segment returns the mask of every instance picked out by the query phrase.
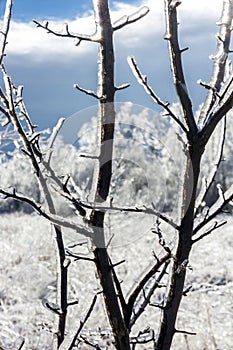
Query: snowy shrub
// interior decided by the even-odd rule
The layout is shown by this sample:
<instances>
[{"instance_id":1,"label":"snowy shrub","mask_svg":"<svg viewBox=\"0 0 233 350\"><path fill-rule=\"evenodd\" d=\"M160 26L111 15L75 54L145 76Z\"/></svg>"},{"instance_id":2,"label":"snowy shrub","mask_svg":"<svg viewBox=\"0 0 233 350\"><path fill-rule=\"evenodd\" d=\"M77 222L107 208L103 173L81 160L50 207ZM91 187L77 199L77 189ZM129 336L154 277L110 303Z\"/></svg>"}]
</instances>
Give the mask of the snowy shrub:
<instances>
[{"instance_id":1,"label":"snowy shrub","mask_svg":"<svg viewBox=\"0 0 233 350\"><path fill-rule=\"evenodd\" d=\"M12 153L11 158L4 161L1 165L0 183L2 188L9 188L12 192L14 188L18 192L26 195L29 197L34 198L38 203L40 200L40 193L38 184L36 179L31 168L31 165L28 159L20 151L16 150ZM4 198L1 198L0 203L0 212L12 212L20 210L28 213L32 212L32 208L25 203L20 202L13 199L4 200Z\"/></svg>"}]
</instances>

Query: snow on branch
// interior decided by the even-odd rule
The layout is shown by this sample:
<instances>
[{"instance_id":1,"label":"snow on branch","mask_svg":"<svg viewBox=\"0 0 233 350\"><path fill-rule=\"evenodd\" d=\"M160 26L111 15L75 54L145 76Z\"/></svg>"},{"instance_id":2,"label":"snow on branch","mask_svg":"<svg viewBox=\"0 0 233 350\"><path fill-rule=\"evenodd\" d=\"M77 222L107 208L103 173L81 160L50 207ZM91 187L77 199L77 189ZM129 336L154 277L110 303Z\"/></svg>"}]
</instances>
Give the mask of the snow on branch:
<instances>
[{"instance_id":1,"label":"snow on branch","mask_svg":"<svg viewBox=\"0 0 233 350\"><path fill-rule=\"evenodd\" d=\"M28 131L29 129L30 134L33 134L35 129L36 129L37 125L33 125L30 118L25 105L23 98L23 87L21 84L17 89L15 88L14 87L13 91L16 97L15 105L19 107L20 111L20 116L24 118L28 126Z\"/></svg>"},{"instance_id":2,"label":"snow on branch","mask_svg":"<svg viewBox=\"0 0 233 350\"><path fill-rule=\"evenodd\" d=\"M59 32L58 32L49 27L49 22L47 21L43 24L37 21L38 20L33 20L33 21L39 29L40 28L41 28L47 31L47 33L52 34L59 37L70 38L77 39L76 47L77 46L82 42L80 41L99 42L100 39L97 32L97 25L96 28L96 32L93 34L92 35L80 34L70 32L69 27L69 26L66 22L64 26L66 28Z\"/></svg>"},{"instance_id":3,"label":"snow on branch","mask_svg":"<svg viewBox=\"0 0 233 350\"><path fill-rule=\"evenodd\" d=\"M82 226L79 223L72 220L67 220L64 218L46 211L42 208L40 204L37 203L32 199L16 193L15 189L11 192L0 189L0 194L5 197L4 198L4 199L11 198L28 204L39 214L48 220L53 224L72 229L81 234L87 237L93 237L93 232Z\"/></svg>"},{"instance_id":4,"label":"snow on branch","mask_svg":"<svg viewBox=\"0 0 233 350\"><path fill-rule=\"evenodd\" d=\"M93 310L97 300L97 293L93 298L93 299L89 308L83 320L84 321L80 320L80 323L78 328L74 333L73 335L71 332L66 336L65 340L64 340L59 348L59 350L69 350L73 349L78 338L83 328L90 317L91 314Z\"/></svg>"},{"instance_id":5,"label":"snow on branch","mask_svg":"<svg viewBox=\"0 0 233 350\"><path fill-rule=\"evenodd\" d=\"M132 14L127 16L127 15L124 16L117 20L113 25L113 31L119 30L120 29L139 20L148 14L149 10L150 9L146 6L144 6L139 9L139 10Z\"/></svg>"},{"instance_id":6,"label":"snow on branch","mask_svg":"<svg viewBox=\"0 0 233 350\"><path fill-rule=\"evenodd\" d=\"M164 267L161 272L161 276L156 281L153 292L159 286L159 282L165 273L170 260L171 255L171 251L168 251L163 257L156 261L156 262L151 268L144 276L139 282L129 297L127 304L128 313L127 318L128 316L128 322L131 324L130 320L132 315L135 304L136 301L139 295L143 290L145 286L152 277L158 272L160 268L164 265Z\"/></svg>"},{"instance_id":7,"label":"snow on branch","mask_svg":"<svg viewBox=\"0 0 233 350\"><path fill-rule=\"evenodd\" d=\"M215 180L216 175L222 160L226 133L226 117L224 117L222 128L220 135L220 138L218 150L218 154L216 155L216 159L212 168L209 172L207 178L204 178L200 192L196 200L196 208L195 217L196 215L198 210L203 206L202 204L204 201L209 191Z\"/></svg>"},{"instance_id":8,"label":"snow on branch","mask_svg":"<svg viewBox=\"0 0 233 350\"><path fill-rule=\"evenodd\" d=\"M149 288L149 290L147 294L145 293L143 293L144 299L140 305L138 310L135 313L135 311L132 313L133 315L130 321L130 327L131 327L135 324L137 320L144 311L148 304L150 304L151 297L152 297L156 289L161 287L160 282L165 274L166 274L167 268L170 262L170 260L169 259L164 262L162 270L159 274L159 276L152 281L152 285ZM141 283L142 285L143 280L139 283L139 287ZM161 308L163 307L161 306L160 306ZM143 288L141 291L142 292Z\"/></svg>"},{"instance_id":9,"label":"snow on branch","mask_svg":"<svg viewBox=\"0 0 233 350\"><path fill-rule=\"evenodd\" d=\"M220 222L216 221L210 226L211 227L202 234L198 237L192 240L192 244L193 244L199 241L205 237L209 235L215 230L221 227L227 223L227 221Z\"/></svg>"},{"instance_id":10,"label":"snow on branch","mask_svg":"<svg viewBox=\"0 0 233 350\"><path fill-rule=\"evenodd\" d=\"M94 203L85 202L80 200L79 198L75 199L69 192L65 191L64 192L58 191L60 194L62 196L69 200L74 205L81 206L79 207L84 208L91 209L97 211L105 211L103 212L110 211L129 212L142 213L156 216L166 223L178 231L179 227L173 220L169 218L164 214L161 213L157 211L153 203L150 204L152 204L152 208L146 207L147 206L137 207L117 207L111 206L97 205Z\"/></svg>"},{"instance_id":11,"label":"snow on branch","mask_svg":"<svg viewBox=\"0 0 233 350\"><path fill-rule=\"evenodd\" d=\"M222 213L223 208L233 200L233 184L229 189L224 192L221 191L219 197L215 203L210 207L208 213L205 217L203 221L202 221L195 227L193 231L193 235L195 235L201 229L218 215L221 213Z\"/></svg>"},{"instance_id":12,"label":"snow on branch","mask_svg":"<svg viewBox=\"0 0 233 350\"><path fill-rule=\"evenodd\" d=\"M33 146L25 132L20 122L15 108L14 97L14 86L9 76L6 72L4 68L2 66L3 76L6 92L6 112L8 113L10 121L19 135L21 140L24 147L25 148L21 150L30 157L33 167L38 177L40 174L40 168L38 162L36 158L36 155L41 156L40 152L34 147Z\"/></svg>"},{"instance_id":13,"label":"snow on branch","mask_svg":"<svg viewBox=\"0 0 233 350\"><path fill-rule=\"evenodd\" d=\"M6 3L2 27L0 33L0 66L2 63L3 59L5 55L5 50L7 43L7 38L10 26L11 17L12 13L13 0L7 0Z\"/></svg>"},{"instance_id":14,"label":"snow on branch","mask_svg":"<svg viewBox=\"0 0 233 350\"><path fill-rule=\"evenodd\" d=\"M140 84L144 87L145 91L150 95L155 102L163 108L180 127L185 133L187 136L188 132L188 131L182 122L172 111L169 107L169 103L167 101L166 103L161 100L156 94L148 83L147 81L147 77L143 75L139 69L135 60L133 57L128 57L128 62L132 71L139 83Z\"/></svg>"},{"instance_id":15,"label":"snow on branch","mask_svg":"<svg viewBox=\"0 0 233 350\"><path fill-rule=\"evenodd\" d=\"M202 134L207 142L214 130L217 125L220 121L229 111L233 106L233 69L227 80L223 83L221 88L218 94L219 96L219 100L217 104L213 109L201 131Z\"/></svg>"},{"instance_id":16,"label":"snow on branch","mask_svg":"<svg viewBox=\"0 0 233 350\"><path fill-rule=\"evenodd\" d=\"M217 23L220 27L219 32L217 36L217 46L216 53L210 57L214 60L212 75L210 81L208 85L210 87L204 104L200 113L198 124L202 128L206 121L211 117L210 112L215 103L215 94L219 92L223 82L224 78L228 55L230 51L229 49L232 29L231 25L232 21L233 13L232 6L233 8L232 0L224 0L221 18Z\"/></svg>"},{"instance_id":17,"label":"snow on branch","mask_svg":"<svg viewBox=\"0 0 233 350\"><path fill-rule=\"evenodd\" d=\"M52 133L48 141L48 151L46 152L45 161L49 164L50 164L53 151L53 149L54 143L63 124L64 124L65 118L59 118L59 119L56 125L53 129Z\"/></svg>"},{"instance_id":18,"label":"snow on branch","mask_svg":"<svg viewBox=\"0 0 233 350\"><path fill-rule=\"evenodd\" d=\"M100 98L94 91L90 90L88 90L79 86L78 84L74 84L73 87L82 92L97 99L101 99Z\"/></svg>"},{"instance_id":19,"label":"snow on branch","mask_svg":"<svg viewBox=\"0 0 233 350\"><path fill-rule=\"evenodd\" d=\"M197 132L197 126L195 121L193 112L192 107L192 103L190 99L184 75L183 70L181 55L185 50L180 49L179 45L178 34L177 8L181 2L177 1L167 0L165 1L166 23L166 33L164 39L168 40L169 46L171 67L172 69L174 82L179 100L180 100L182 107L184 118L188 127L189 131L194 134Z\"/></svg>"}]
</instances>

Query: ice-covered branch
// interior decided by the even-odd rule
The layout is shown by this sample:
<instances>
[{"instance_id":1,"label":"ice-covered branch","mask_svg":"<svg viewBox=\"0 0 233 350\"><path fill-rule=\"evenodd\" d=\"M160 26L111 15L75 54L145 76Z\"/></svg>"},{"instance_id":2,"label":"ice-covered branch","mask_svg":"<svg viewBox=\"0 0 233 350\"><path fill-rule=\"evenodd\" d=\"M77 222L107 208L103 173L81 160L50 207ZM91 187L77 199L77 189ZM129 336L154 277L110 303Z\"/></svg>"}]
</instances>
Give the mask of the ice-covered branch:
<instances>
[{"instance_id":1,"label":"ice-covered branch","mask_svg":"<svg viewBox=\"0 0 233 350\"><path fill-rule=\"evenodd\" d=\"M216 220L212 226L211 224L211 227L206 231L198 237L192 240L192 244L193 244L199 241L205 237L209 235L215 230L221 227L227 223L227 221L225 221L218 223Z\"/></svg>"},{"instance_id":2,"label":"ice-covered branch","mask_svg":"<svg viewBox=\"0 0 233 350\"><path fill-rule=\"evenodd\" d=\"M143 6L137 11L131 15L128 16L126 15L117 20L113 25L113 29L114 31L118 30L122 28L139 20L148 14L149 10L150 9L146 6Z\"/></svg>"},{"instance_id":3,"label":"ice-covered branch","mask_svg":"<svg viewBox=\"0 0 233 350\"><path fill-rule=\"evenodd\" d=\"M205 216L204 220L199 223L194 229L193 231L193 235L195 235L201 229L218 215L220 214L225 206L233 200L233 184L228 190L221 194L215 203L209 208L208 214L209 215Z\"/></svg>"},{"instance_id":4,"label":"ice-covered branch","mask_svg":"<svg viewBox=\"0 0 233 350\"><path fill-rule=\"evenodd\" d=\"M48 220L53 224L72 229L81 234L87 237L91 237L93 236L93 232L82 226L77 222L75 222L72 220L67 220L64 218L46 211L42 208L40 204L38 204L32 199L16 193L16 191L11 192L0 189L0 194L6 197L3 199L11 198L28 204L39 214Z\"/></svg>"},{"instance_id":5,"label":"ice-covered branch","mask_svg":"<svg viewBox=\"0 0 233 350\"><path fill-rule=\"evenodd\" d=\"M68 24L65 24L65 31L64 29L60 32L58 32L49 27L49 23L47 20L44 25L36 20L33 20L37 27L46 30L48 34L49 33L59 37L77 39L77 43L76 46L78 46L81 42L82 41L99 42L100 39L98 35L97 34L97 29L96 27L96 32L92 35L81 34L75 33L70 32Z\"/></svg>"},{"instance_id":6,"label":"ice-covered branch","mask_svg":"<svg viewBox=\"0 0 233 350\"><path fill-rule=\"evenodd\" d=\"M97 300L97 295L94 296L94 297L83 321L81 321L77 330L72 336L72 334L67 336L60 347L59 346L59 350L69 350L73 349L78 338L82 330L89 318L93 310Z\"/></svg>"},{"instance_id":7,"label":"ice-covered branch","mask_svg":"<svg viewBox=\"0 0 233 350\"><path fill-rule=\"evenodd\" d=\"M208 85L210 87L204 104L202 108L198 122L199 126L201 129L210 116L211 110L215 103L216 98L215 94L219 92L223 82L225 73L225 69L229 52L230 41L232 28L231 25L233 13L233 4L232 0L224 0L221 18L217 23L220 27L218 36L217 37L217 46L216 53L211 57L214 61L212 75L210 81Z\"/></svg>"},{"instance_id":8,"label":"ice-covered branch","mask_svg":"<svg viewBox=\"0 0 233 350\"><path fill-rule=\"evenodd\" d=\"M82 92L97 99L101 99L100 98L94 91L90 90L88 90L79 86L78 84L74 84L73 87Z\"/></svg>"},{"instance_id":9,"label":"ice-covered branch","mask_svg":"<svg viewBox=\"0 0 233 350\"><path fill-rule=\"evenodd\" d=\"M201 189L199 194L196 200L196 205L195 217L197 213L197 212L201 207L209 191L215 180L216 175L222 160L226 133L226 116L223 121L221 133L220 131L220 139L219 143L218 152L216 156L216 160L215 160L211 170L208 174L208 177L203 179L203 181Z\"/></svg>"},{"instance_id":10,"label":"ice-covered branch","mask_svg":"<svg viewBox=\"0 0 233 350\"><path fill-rule=\"evenodd\" d=\"M139 295L143 290L143 289L150 279L157 273L161 266L165 264L167 269L168 261L169 261L171 256L171 252L167 252L163 257L156 261L156 262L152 267L139 282L135 289L134 289L129 297L127 305L128 312L127 313L127 321L129 325L132 314L135 302ZM165 271L164 272L161 276L161 279L165 272ZM158 286L158 283L156 283L156 286Z\"/></svg>"},{"instance_id":11,"label":"ice-covered branch","mask_svg":"<svg viewBox=\"0 0 233 350\"><path fill-rule=\"evenodd\" d=\"M166 103L161 100L156 94L148 83L147 80L146 76L143 75L139 69L135 60L133 57L128 57L128 62L130 66L132 71L139 83L143 86L145 90L152 98L156 103L162 107L181 128L188 135L188 131L182 122L172 111L169 107L169 103L167 101Z\"/></svg>"},{"instance_id":12,"label":"ice-covered branch","mask_svg":"<svg viewBox=\"0 0 233 350\"><path fill-rule=\"evenodd\" d=\"M116 286L116 290L118 294L118 296L122 309L124 317L126 317L127 313L127 306L125 298L123 294L123 292L121 286L121 282L120 282L115 270L115 267L121 263L124 263L125 261L126 260L120 261L120 262L116 264L112 264L111 259L109 258L110 260L111 268L115 285Z\"/></svg>"},{"instance_id":13,"label":"ice-covered branch","mask_svg":"<svg viewBox=\"0 0 233 350\"><path fill-rule=\"evenodd\" d=\"M131 327L135 324L137 320L144 311L147 306L150 302L150 300L154 293L156 289L160 287L160 282L165 274L166 274L167 268L169 264L169 260L166 260L164 264L162 270L159 274L159 275L152 283L147 294L145 296L144 294L144 299L139 308L136 312L134 312L132 317L130 321L130 327Z\"/></svg>"},{"instance_id":14,"label":"ice-covered branch","mask_svg":"<svg viewBox=\"0 0 233 350\"><path fill-rule=\"evenodd\" d=\"M128 83L126 83L119 86L116 86L115 89L117 91L119 91L127 88L131 85Z\"/></svg>"},{"instance_id":15,"label":"ice-covered branch","mask_svg":"<svg viewBox=\"0 0 233 350\"><path fill-rule=\"evenodd\" d=\"M161 213L157 211L153 203L152 204L152 208L146 207L147 206L137 207L118 207L101 205L97 205L94 203L85 202L80 200L81 199L76 199L68 193L67 192L61 193L63 192L59 192L60 194L74 204L81 206L83 208L91 209L93 210L106 212L107 211L131 212L149 214L149 215L153 215L159 218L166 223L175 229L179 229L179 226L175 223L174 223L172 219L168 218L166 215Z\"/></svg>"},{"instance_id":16,"label":"ice-covered branch","mask_svg":"<svg viewBox=\"0 0 233 350\"><path fill-rule=\"evenodd\" d=\"M14 87L14 91L16 98L15 105L19 107L20 111L20 115L24 118L28 126L28 130L31 135L33 134L35 129L36 129L37 125L33 125L26 108L23 97L23 86L21 85L19 85L17 89L15 88Z\"/></svg>"},{"instance_id":17,"label":"ice-covered branch","mask_svg":"<svg viewBox=\"0 0 233 350\"><path fill-rule=\"evenodd\" d=\"M9 115L9 118L16 131L17 131L25 149L24 150L26 154L30 157L32 164L37 175L38 177L40 173L40 170L35 154L33 150L33 147L26 134L20 122L16 112L14 104L13 91L14 87L12 82L10 78L7 74L4 68L3 71L3 77L6 90L6 97L7 101L6 106L6 110Z\"/></svg>"},{"instance_id":18,"label":"ice-covered branch","mask_svg":"<svg viewBox=\"0 0 233 350\"><path fill-rule=\"evenodd\" d=\"M168 40L169 46L171 67L172 69L174 82L179 100L180 100L182 107L184 118L188 127L189 131L194 134L197 132L197 126L195 121L193 112L192 107L192 103L190 99L184 75L183 70L181 55L184 50L181 50L179 46L178 33L177 8L180 5L181 1L165 0L166 25L166 33L164 39Z\"/></svg>"},{"instance_id":19,"label":"ice-covered branch","mask_svg":"<svg viewBox=\"0 0 233 350\"><path fill-rule=\"evenodd\" d=\"M7 38L10 26L11 17L12 13L13 0L7 0L6 3L3 21L2 27L0 33L0 66L2 63L3 59L5 55L5 50L7 43Z\"/></svg>"},{"instance_id":20,"label":"ice-covered branch","mask_svg":"<svg viewBox=\"0 0 233 350\"><path fill-rule=\"evenodd\" d=\"M47 151L45 156L45 160L48 164L49 165L51 161L51 157L52 157L54 143L63 124L65 120L65 118L60 118L58 121L56 126L54 127L51 135L48 142L48 151Z\"/></svg>"},{"instance_id":21,"label":"ice-covered branch","mask_svg":"<svg viewBox=\"0 0 233 350\"><path fill-rule=\"evenodd\" d=\"M62 182L59 177L55 174L55 171L51 168L50 164L42 159L40 160L47 171L50 177L58 187L58 188L53 187L55 191L59 193L60 195L69 200L77 211L83 218L86 216L86 212L84 208L83 209L84 206L81 201L76 200L72 194L70 192L68 188L68 183L70 179L69 175L66 179L65 182Z\"/></svg>"},{"instance_id":22,"label":"ice-covered branch","mask_svg":"<svg viewBox=\"0 0 233 350\"><path fill-rule=\"evenodd\" d=\"M221 88L219 92L219 100L216 106L215 105L212 109L211 113L208 118L200 133L205 141L205 143L207 143L213 132L220 121L230 110L233 106L233 71L231 71L231 73L225 83L223 83Z\"/></svg>"}]
</instances>

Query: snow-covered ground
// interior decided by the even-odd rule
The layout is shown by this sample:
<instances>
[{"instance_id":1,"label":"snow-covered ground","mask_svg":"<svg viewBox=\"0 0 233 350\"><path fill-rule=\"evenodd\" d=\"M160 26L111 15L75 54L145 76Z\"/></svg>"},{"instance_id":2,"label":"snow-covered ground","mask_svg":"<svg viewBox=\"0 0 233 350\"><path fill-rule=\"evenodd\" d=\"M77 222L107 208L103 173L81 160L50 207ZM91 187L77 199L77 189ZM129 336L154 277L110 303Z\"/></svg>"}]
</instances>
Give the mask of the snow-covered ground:
<instances>
[{"instance_id":1,"label":"snow-covered ground","mask_svg":"<svg viewBox=\"0 0 233 350\"><path fill-rule=\"evenodd\" d=\"M54 322L54 315L42 306L42 299L45 297L54 302L56 274L55 247L49 223L37 215L13 214L1 215L0 226L1 243L0 286L0 345L8 349L18 349L22 337L26 338L23 349L34 350L47 350L52 349L52 332L56 330ZM231 350L233 346L233 241L233 218L228 216L228 224L195 245L190 260L190 266L187 277L187 286L192 284L192 289L182 301L177 324L177 329L197 333L196 335L175 334L172 350L221 350ZM127 294L135 284L138 278L148 267L153 260L152 250L162 253L150 229L153 224L152 218L144 215L128 215L121 214L113 216L110 235L115 234L109 249L114 263L125 258L126 264L119 265L116 269L123 281L122 285L123 291ZM70 300L78 299L79 303L71 308L68 323L70 330L77 329L80 320L85 314L99 286L96 280L93 263L86 261L77 261L71 263L70 272ZM100 295L91 317L86 326L93 334L98 327L106 330L107 324ZM135 335L139 329L144 329L148 326L155 329L159 321L159 309L149 306L148 310L143 315L134 330ZM76 233L65 232L66 246L85 240ZM152 302L160 301L162 290L153 297ZM88 244L81 248L83 253L90 255ZM137 348L141 349L152 349L152 344L146 344ZM171 243L174 235L168 232L166 239ZM84 346L80 349L90 349Z\"/></svg>"}]
</instances>

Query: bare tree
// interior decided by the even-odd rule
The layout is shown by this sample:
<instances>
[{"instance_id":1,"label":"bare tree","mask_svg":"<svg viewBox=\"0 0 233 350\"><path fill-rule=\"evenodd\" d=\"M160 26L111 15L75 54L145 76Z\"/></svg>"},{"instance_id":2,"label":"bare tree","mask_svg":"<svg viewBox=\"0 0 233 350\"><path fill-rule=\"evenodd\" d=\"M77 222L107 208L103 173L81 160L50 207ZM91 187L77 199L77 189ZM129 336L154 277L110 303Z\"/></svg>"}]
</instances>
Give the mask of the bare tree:
<instances>
[{"instance_id":1,"label":"bare tree","mask_svg":"<svg viewBox=\"0 0 233 350\"><path fill-rule=\"evenodd\" d=\"M233 1L224 1L221 19L219 23L220 28L218 39L217 51L215 55L212 76L209 84L200 83L208 90L207 98L200 113L199 121L195 121L192 105L184 75L181 55L185 50L179 49L178 32L177 9L181 2L169 0L165 1L166 23L166 31L165 38L168 42L173 79L182 110L183 114L182 120L174 117L168 109L167 105L161 104L175 120L186 134L186 162L183 186L183 195L180 222L177 228L178 237L178 241L175 253L173 256L169 285L167 291L167 297L162 309L162 316L158 338L156 341L156 349L170 349L173 337L176 332L175 323L181 299L183 294L186 269L189 259L189 255L193 244L220 226L217 222L203 234L197 238L192 237L210 222L233 197L233 189L231 188L225 193L217 201L211 208L209 213L205 216L204 220L195 227L195 217L197 190L202 156L206 145L214 131L217 125L221 120L233 106L232 77L232 70L227 77L225 71L229 50L231 32L232 12ZM156 95L149 86L138 69L134 60L131 58L131 65L136 76L143 85L147 91L157 103L161 103ZM204 191L204 198L210 188L207 186Z\"/></svg>"},{"instance_id":2,"label":"bare tree","mask_svg":"<svg viewBox=\"0 0 233 350\"><path fill-rule=\"evenodd\" d=\"M72 180L68 175L64 180L57 176L51 165L53 145L63 122L59 121L52 134L45 152L41 150L40 137L29 117L22 97L22 87L16 88L2 63L4 55L11 14L12 1L7 1L1 44L1 62L4 84L4 88L0 89L1 109L7 123L11 123L19 135L21 151L31 161L32 167L40 185L44 200L44 204L13 191L0 189L0 193L7 198L11 198L28 203L41 215L50 221L53 226L57 243L58 261L58 290L57 305L45 300L44 305L58 316L58 327L56 349L71 349L83 342L93 347L101 348L82 337L81 332L93 310L97 299L96 294L84 319L71 337L65 337L67 308L74 304L68 301L68 289L67 276L71 258L89 260L95 264L109 322L113 336L112 342L117 350L133 350L138 344L153 342L154 349L161 350L170 349L175 332L189 334L185 331L176 330L176 320L181 300L184 293L184 286L190 253L194 244L221 226L225 223L214 219L233 198L233 187L229 188L225 193L221 192L217 200L203 217L202 221L196 222L197 213L202 210L201 204L208 192L215 176L222 157L222 148L220 150L217 163L198 197L198 184L200 180L201 161L207 144L217 126L233 106L233 80L232 69L227 74L228 56L230 43L233 0L224 0L216 53L214 60L212 77L209 84L201 82L201 86L209 90L198 120L195 119L182 65L182 54L186 49L179 48L177 11L180 1L165 0L166 30L165 38L168 42L173 78L182 111L182 117L175 114L168 104L162 101L148 84L147 79L140 71L133 57L129 58L130 65L135 75L146 91L165 111L176 122L182 133L186 159L180 215L179 222L175 222L164 213L158 211L154 205L139 207L114 206L109 198L112 174L112 164L115 118L115 91L125 89L129 84L115 87L113 34L118 30L144 17L148 11L148 7L143 7L135 14L124 17L112 24L107 0L93 0L96 30L93 35L72 33L67 24L63 32L55 32L48 23L42 24L36 21L36 25L57 36L76 39L77 45L84 41L94 42L99 48L98 86L96 92L85 89L76 84L76 89L98 100L99 138L99 155L92 160L96 162L96 175L92 201L83 201L70 183ZM121 212L142 213L156 217L156 224L153 229L163 250L163 255L159 258L155 255L155 262L142 277L126 299L122 290L120 281L115 269L122 261L113 263L109 254L105 231L105 220L106 212ZM151 297L164 281L167 291L161 304L153 306L161 308L161 322L156 336L154 330L146 329L136 336L131 335L132 328L151 301ZM80 257L65 248L62 231L62 227L67 227L89 238L92 243L93 258ZM57 215L52 191L54 187L66 201L76 209L79 217L72 219ZM177 237L177 246L173 250L162 236L161 221L173 229ZM222 147L224 143L225 128L223 126ZM165 279L169 270L169 280Z\"/></svg>"}]
</instances>

